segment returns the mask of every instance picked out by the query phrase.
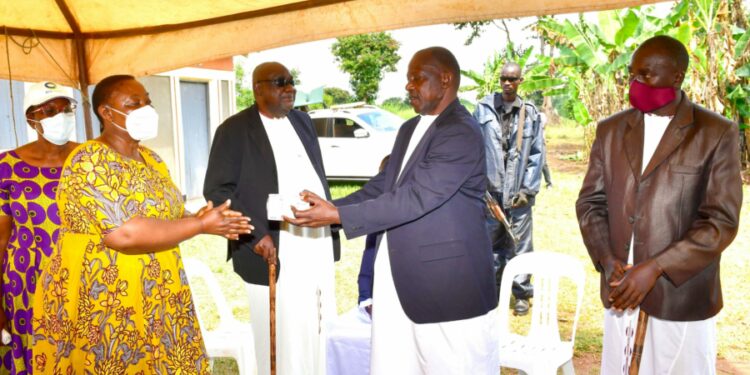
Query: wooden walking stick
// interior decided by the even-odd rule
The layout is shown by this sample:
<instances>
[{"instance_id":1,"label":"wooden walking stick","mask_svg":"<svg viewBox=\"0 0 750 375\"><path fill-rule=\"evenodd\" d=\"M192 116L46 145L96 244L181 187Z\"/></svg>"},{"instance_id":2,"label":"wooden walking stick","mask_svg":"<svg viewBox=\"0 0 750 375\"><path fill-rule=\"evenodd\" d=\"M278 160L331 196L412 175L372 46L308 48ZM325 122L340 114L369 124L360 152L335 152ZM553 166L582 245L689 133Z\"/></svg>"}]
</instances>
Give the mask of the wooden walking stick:
<instances>
[{"instance_id":1,"label":"wooden walking stick","mask_svg":"<svg viewBox=\"0 0 750 375\"><path fill-rule=\"evenodd\" d=\"M276 375L276 313L275 315L276 307L276 264L274 263L269 264L269 295L270 317L270 375Z\"/></svg>"},{"instance_id":2,"label":"wooden walking stick","mask_svg":"<svg viewBox=\"0 0 750 375\"><path fill-rule=\"evenodd\" d=\"M645 338L649 315L640 308L637 323L634 341L633 352L629 368L628 375L638 375L640 366Z\"/></svg>"}]
</instances>

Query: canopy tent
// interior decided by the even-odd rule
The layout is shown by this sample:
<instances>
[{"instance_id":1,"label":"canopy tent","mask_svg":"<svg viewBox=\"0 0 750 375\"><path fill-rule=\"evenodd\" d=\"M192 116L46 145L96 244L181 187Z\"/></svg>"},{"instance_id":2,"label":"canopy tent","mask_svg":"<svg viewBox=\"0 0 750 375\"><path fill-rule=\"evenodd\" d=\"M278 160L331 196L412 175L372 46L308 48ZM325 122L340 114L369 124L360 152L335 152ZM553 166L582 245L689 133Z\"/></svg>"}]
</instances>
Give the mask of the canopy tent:
<instances>
[{"instance_id":1,"label":"canopy tent","mask_svg":"<svg viewBox=\"0 0 750 375\"><path fill-rule=\"evenodd\" d=\"M111 74L125 73L139 76L153 74L220 58L297 43L340 36L433 24L613 9L658 2L663 0L498 0L491 1L457 0L314 0L310 1L278 0L121 0L0 0L0 22L6 41L0 45L0 78L28 81L52 80L76 87L86 87ZM87 136L91 137L90 119L86 118ZM437 41L424 40L426 45Z\"/></svg>"}]
</instances>

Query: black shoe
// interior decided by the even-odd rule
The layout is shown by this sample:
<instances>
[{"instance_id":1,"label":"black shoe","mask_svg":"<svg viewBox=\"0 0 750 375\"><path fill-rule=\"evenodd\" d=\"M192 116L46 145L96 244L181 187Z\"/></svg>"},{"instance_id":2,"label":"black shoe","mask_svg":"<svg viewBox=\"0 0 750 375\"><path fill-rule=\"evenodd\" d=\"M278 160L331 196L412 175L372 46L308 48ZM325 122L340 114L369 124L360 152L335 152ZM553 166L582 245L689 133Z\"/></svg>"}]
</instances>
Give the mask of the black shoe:
<instances>
[{"instance_id":1,"label":"black shoe","mask_svg":"<svg viewBox=\"0 0 750 375\"><path fill-rule=\"evenodd\" d=\"M530 305L528 299L517 299L513 309L514 311L514 315L519 316L524 316L528 314L528 312Z\"/></svg>"}]
</instances>

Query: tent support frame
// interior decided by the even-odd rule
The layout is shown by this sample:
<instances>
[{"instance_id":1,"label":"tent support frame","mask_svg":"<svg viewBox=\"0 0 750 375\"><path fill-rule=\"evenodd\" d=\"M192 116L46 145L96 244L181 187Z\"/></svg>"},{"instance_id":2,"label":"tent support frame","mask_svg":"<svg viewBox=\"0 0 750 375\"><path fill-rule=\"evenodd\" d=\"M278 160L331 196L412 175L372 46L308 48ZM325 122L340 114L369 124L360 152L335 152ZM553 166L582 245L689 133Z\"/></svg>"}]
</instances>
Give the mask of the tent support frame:
<instances>
[{"instance_id":1,"label":"tent support frame","mask_svg":"<svg viewBox=\"0 0 750 375\"><path fill-rule=\"evenodd\" d=\"M78 79L79 87L82 98L86 137L89 140L93 138L93 131L91 113L91 106L88 92L89 80L89 71L86 56L85 39L81 32L80 26L64 0L56 0L57 5L67 22L73 32L73 40L77 66L78 66Z\"/></svg>"}]
</instances>

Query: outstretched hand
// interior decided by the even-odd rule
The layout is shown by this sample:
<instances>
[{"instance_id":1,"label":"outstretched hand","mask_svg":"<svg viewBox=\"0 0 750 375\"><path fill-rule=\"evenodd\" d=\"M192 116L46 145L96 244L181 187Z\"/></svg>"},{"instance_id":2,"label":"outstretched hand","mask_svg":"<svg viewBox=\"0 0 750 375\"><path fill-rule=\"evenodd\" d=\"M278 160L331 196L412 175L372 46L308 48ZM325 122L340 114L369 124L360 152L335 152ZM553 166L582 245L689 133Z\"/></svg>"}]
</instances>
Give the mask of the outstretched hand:
<instances>
[{"instance_id":1,"label":"outstretched hand","mask_svg":"<svg viewBox=\"0 0 750 375\"><path fill-rule=\"evenodd\" d=\"M300 195L302 200L310 204L310 209L299 210L292 205L292 212L296 218L291 218L283 216L284 221L298 226L309 227L319 227L334 224L340 224L340 219L338 209L330 202L305 189Z\"/></svg>"},{"instance_id":2,"label":"outstretched hand","mask_svg":"<svg viewBox=\"0 0 750 375\"><path fill-rule=\"evenodd\" d=\"M639 306L647 294L654 286L658 278L663 272L655 260L651 259L634 266L625 268L625 276L620 280L612 281L608 284L615 289L610 292L609 299L613 308L617 310L633 309Z\"/></svg>"},{"instance_id":3,"label":"outstretched hand","mask_svg":"<svg viewBox=\"0 0 750 375\"><path fill-rule=\"evenodd\" d=\"M229 199L220 206L214 207L210 200L205 206L199 210L196 216L201 221L201 232L205 234L210 234L219 235L232 240L238 240L240 234L249 234L254 228L250 223L250 218L243 216L240 212L229 209L231 202Z\"/></svg>"}]
</instances>

